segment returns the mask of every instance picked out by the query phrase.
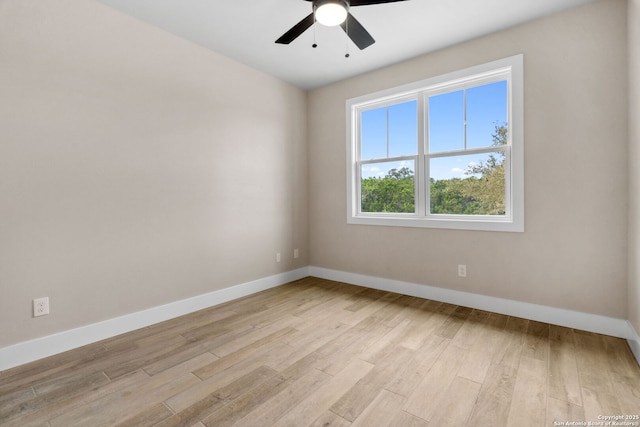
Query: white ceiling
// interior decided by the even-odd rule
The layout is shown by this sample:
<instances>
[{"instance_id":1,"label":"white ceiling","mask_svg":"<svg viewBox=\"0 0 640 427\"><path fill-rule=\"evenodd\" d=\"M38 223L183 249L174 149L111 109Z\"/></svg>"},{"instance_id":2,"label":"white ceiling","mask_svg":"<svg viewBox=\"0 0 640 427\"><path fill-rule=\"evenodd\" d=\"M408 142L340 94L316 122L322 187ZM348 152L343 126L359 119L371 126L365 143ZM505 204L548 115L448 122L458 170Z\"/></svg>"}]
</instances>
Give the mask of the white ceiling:
<instances>
[{"instance_id":1,"label":"white ceiling","mask_svg":"<svg viewBox=\"0 0 640 427\"><path fill-rule=\"evenodd\" d=\"M311 3L303 0L99 0L101 2L198 44L305 89L311 89L382 67L563 10L588 3L595 0L415 0L351 8L351 12L377 41L362 52L348 39L340 27L326 27L316 24L289 45L274 44L276 39L311 12ZM314 36L318 47L313 50ZM350 58L344 58L348 48Z\"/></svg>"}]
</instances>

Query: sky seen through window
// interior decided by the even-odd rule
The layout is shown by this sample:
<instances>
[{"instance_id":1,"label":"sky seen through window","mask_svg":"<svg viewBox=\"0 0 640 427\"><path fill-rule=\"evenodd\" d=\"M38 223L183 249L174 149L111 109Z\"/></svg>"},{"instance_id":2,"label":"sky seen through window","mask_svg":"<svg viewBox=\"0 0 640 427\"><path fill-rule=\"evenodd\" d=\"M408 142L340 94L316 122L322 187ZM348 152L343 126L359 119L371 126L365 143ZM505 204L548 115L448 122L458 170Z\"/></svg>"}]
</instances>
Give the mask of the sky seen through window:
<instances>
[{"instance_id":1,"label":"sky seen through window","mask_svg":"<svg viewBox=\"0 0 640 427\"><path fill-rule=\"evenodd\" d=\"M508 121L507 104L507 80L496 82L441 94L430 96L427 103L428 110L427 125L429 152L434 153L486 147L493 145L492 137L496 126L504 126ZM410 156L418 154L418 124L417 101L412 100L361 112L361 160L383 159L404 156ZM461 155L433 158L430 163L430 177L436 180L469 177L465 173L466 169L487 159L491 153L471 154L460 153ZM362 165L362 178L384 177L390 169L406 167L413 169L413 160L388 162L379 162Z\"/></svg>"}]
</instances>

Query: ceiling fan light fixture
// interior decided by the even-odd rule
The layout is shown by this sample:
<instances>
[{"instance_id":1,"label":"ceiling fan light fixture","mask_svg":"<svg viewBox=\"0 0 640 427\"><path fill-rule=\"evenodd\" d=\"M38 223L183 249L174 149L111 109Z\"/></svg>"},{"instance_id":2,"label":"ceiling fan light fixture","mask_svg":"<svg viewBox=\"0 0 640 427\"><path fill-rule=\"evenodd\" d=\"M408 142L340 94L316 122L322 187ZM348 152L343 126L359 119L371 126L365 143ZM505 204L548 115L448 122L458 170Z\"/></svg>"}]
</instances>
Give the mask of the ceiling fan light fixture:
<instances>
[{"instance_id":1,"label":"ceiling fan light fixture","mask_svg":"<svg viewBox=\"0 0 640 427\"><path fill-rule=\"evenodd\" d=\"M316 3L315 16L316 21L325 26L336 26L341 24L346 20L348 12L346 4L342 1L336 0L331 0L329 1L319 1Z\"/></svg>"}]
</instances>

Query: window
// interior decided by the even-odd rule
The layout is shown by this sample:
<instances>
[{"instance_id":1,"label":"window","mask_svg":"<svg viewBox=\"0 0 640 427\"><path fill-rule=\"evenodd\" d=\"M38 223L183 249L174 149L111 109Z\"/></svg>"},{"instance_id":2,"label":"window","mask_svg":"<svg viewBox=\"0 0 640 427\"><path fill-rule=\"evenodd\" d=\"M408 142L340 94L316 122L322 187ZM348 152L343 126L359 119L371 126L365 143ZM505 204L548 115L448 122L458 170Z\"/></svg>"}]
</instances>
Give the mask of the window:
<instances>
[{"instance_id":1,"label":"window","mask_svg":"<svg viewBox=\"0 0 640 427\"><path fill-rule=\"evenodd\" d=\"M499 231L524 231L523 138L523 98L522 55L508 58L378 93L367 95L347 101L348 155L348 222L352 224L385 225Z\"/></svg>"}]
</instances>

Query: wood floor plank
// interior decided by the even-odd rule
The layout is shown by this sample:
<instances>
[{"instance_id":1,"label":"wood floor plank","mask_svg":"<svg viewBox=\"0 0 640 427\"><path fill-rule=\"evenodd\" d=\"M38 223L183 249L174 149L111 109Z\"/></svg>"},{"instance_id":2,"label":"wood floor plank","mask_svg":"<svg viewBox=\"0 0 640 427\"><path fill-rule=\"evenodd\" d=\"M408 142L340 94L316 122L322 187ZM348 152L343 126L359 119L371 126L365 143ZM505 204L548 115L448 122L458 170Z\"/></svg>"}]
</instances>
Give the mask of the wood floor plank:
<instances>
[{"instance_id":1,"label":"wood floor plank","mask_svg":"<svg viewBox=\"0 0 640 427\"><path fill-rule=\"evenodd\" d=\"M254 388L240 398L230 403L203 420L204 425L211 427L218 427L235 424L262 405L271 405L270 400L286 389L294 382L302 378L306 373L315 368L324 357L317 353L311 353L300 359L296 360L290 360L288 366L277 375L269 379L259 386Z\"/></svg>"},{"instance_id":2,"label":"wood floor plank","mask_svg":"<svg viewBox=\"0 0 640 427\"><path fill-rule=\"evenodd\" d=\"M358 304L359 308L350 315L347 313L350 311L347 306L344 311L344 322L356 326L365 319L371 318L378 322L384 324L387 319L383 316L384 310L383 309L401 297L399 294L388 292L386 292L379 298L371 300L367 300L366 304ZM373 316L378 312L378 317Z\"/></svg>"},{"instance_id":3,"label":"wood floor plank","mask_svg":"<svg viewBox=\"0 0 640 427\"><path fill-rule=\"evenodd\" d=\"M255 409L235 423L239 426L250 427L263 425L266 426L272 426L289 411L296 407L310 395L327 383L333 377L319 370L312 369L304 375L299 378L293 379L287 383L287 387L284 390L274 394L273 398L268 400L266 403Z\"/></svg>"},{"instance_id":4,"label":"wood floor plank","mask_svg":"<svg viewBox=\"0 0 640 427\"><path fill-rule=\"evenodd\" d=\"M27 387L11 392L0 395L0 414L0 420L2 420L2 415L7 414L11 407L18 407L24 403L36 397L33 387Z\"/></svg>"},{"instance_id":5,"label":"wood floor plank","mask_svg":"<svg viewBox=\"0 0 640 427\"><path fill-rule=\"evenodd\" d=\"M414 358L405 366L401 366L395 374L393 380L385 388L390 391L405 397L411 396L443 352L449 345L450 341L439 336L433 335L429 335L422 348L416 351Z\"/></svg>"},{"instance_id":6,"label":"wood floor plank","mask_svg":"<svg viewBox=\"0 0 640 427\"><path fill-rule=\"evenodd\" d=\"M489 369L482 385L470 417L470 421L469 425L485 425L508 426L507 422L515 385L517 369L507 364L492 364Z\"/></svg>"},{"instance_id":7,"label":"wood floor plank","mask_svg":"<svg viewBox=\"0 0 640 427\"><path fill-rule=\"evenodd\" d=\"M345 368L324 384L300 402L275 423L273 427L281 427L285 426L296 427L300 425L307 425L319 418L324 412L329 410L330 407L345 391L350 389L375 366L359 359L353 359Z\"/></svg>"},{"instance_id":8,"label":"wood floor plank","mask_svg":"<svg viewBox=\"0 0 640 427\"><path fill-rule=\"evenodd\" d=\"M507 425L529 426L532 427L543 425L546 420L547 396L547 379L548 375L547 362L532 358L523 356L520 361L507 420Z\"/></svg>"},{"instance_id":9,"label":"wood floor plank","mask_svg":"<svg viewBox=\"0 0 640 427\"><path fill-rule=\"evenodd\" d=\"M135 385L136 395L128 388L101 399L92 402L75 410L67 412L50 420L50 425L54 427L89 426L109 426L123 422L132 414L136 414L139 408L160 403L174 392L186 389L199 381L194 375L184 374L163 382L147 381L144 386Z\"/></svg>"},{"instance_id":10,"label":"wood floor plank","mask_svg":"<svg viewBox=\"0 0 640 427\"><path fill-rule=\"evenodd\" d=\"M311 426L392 426L396 427L548 425L561 421L597 421L598 414L636 414L640 405L640 369L625 340L439 302L315 278L306 278L6 371L0 373L0 426L32 427L183 425L189 427L280 425Z\"/></svg>"},{"instance_id":11,"label":"wood floor plank","mask_svg":"<svg viewBox=\"0 0 640 427\"><path fill-rule=\"evenodd\" d=\"M614 391L620 406L621 413L629 415L640 415L640 381L632 383L630 382L622 382L614 381L613 383Z\"/></svg>"},{"instance_id":12,"label":"wood floor plank","mask_svg":"<svg viewBox=\"0 0 640 427\"><path fill-rule=\"evenodd\" d=\"M258 346L262 345L267 342L277 339L283 334L289 334L294 332L295 328L301 321L300 319L289 315L284 315L277 321L267 326L252 329L248 334L213 348L211 352L220 358L236 352L247 347L247 343L254 343Z\"/></svg>"},{"instance_id":13,"label":"wood floor plank","mask_svg":"<svg viewBox=\"0 0 640 427\"><path fill-rule=\"evenodd\" d=\"M349 427L352 423L329 411L326 411L309 425L309 427Z\"/></svg>"},{"instance_id":14,"label":"wood floor plank","mask_svg":"<svg viewBox=\"0 0 640 427\"><path fill-rule=\"evenodd\" d=\"M576 356L576 349L574 344L573 331L570 329L557 326L551 326L550 331L550 355L549 397L550 397L568 402L578 406L582 406L582 401Z\"/></svg>"},{"instance_id":15,"label":"wood floor plank","mask_svg":"<svg viewBox=\"0 0 640 427\"><path fill-rule=\"evenodd\" d=\"M281 347L287 347L283 344L278 343L273 347L261 348L261 351L254 354L243 353L237 357L231 357L232 355L217 360L203 367L194 370L193 375L200 379L204 377L196 374L206 369L208 377L202 381L200 381L188 388L179 392L175 393L164 402L172 411L179 412L188 408L192 403L203 399L220 388L233 383L243 376L247 375L265 365L266 355L269 351L278 352L282 351ZM215 366L215 371L211 367Z\"/></svg>"},{"instance_id":16,"label":"wood floor plank","mask_svg":"<svg viewBox=\"0 0 640 427\"><path fill-rule=\"evenodd\" d=\"M387 326L393 327L405 320L415 320L420 319L425 310L421 309L427 300L422 299L422 298L406 296L400 296L402 297L395 301L393 305L399 309L399 313Z\"/></svg>"},{"instance_id":17,"label":"wood floor plank","mask_svg":"<svg viewBox=\"0 0 640 427\"><path fill-rule=\"evenodd\" d=\"M429 427L429 422L404 411L400 410L401 411L397 411L395 418L389 423L389 427Z\"/></svg>"},{"instance_id":18,"label":"wood floor plank","mask_svg":"<svg viewBox=\"0 0 640 427\"><path fill-rule=\"evenodd\" d=\"M317 349L319 353L327 355L326 366L320 368L331 375L335 375L345 367L353 358L357 357L368 348L376 342L390 330L384 323L378 319L368 317L323 346Z\"/></svg>"},{"instance_id":19,"label":"wood floor plank","mask_svg":"<svg viewBox=\"0 0 640 427\"><path fill-rule=\"evenodd\" d=\"M547 400L546 421L546 425L550 426L559 425L562 423L567 423L568 421L579 422L584 422L586 420L583 407L561 400L556 399L550 396Z\"/></svg>"},{"instance_id":20,"label":"wood floor plank","mask_svg":"<svg viewBox=\"0 0 640 427\"><path fill-rule=\"evenodd\" d=\"M153 341L139 347L134 351L119 354L117 363L109 363L109 366L105 367L103 371L110 379L115 379L130 372L135 371L175 353L185 346L187 342L183 337L179 336L167 337L163 339L159 336L155 336Z\"/></svg>"},{"instance_id":21,"label":"wood floor plank","mask_svg":"<svg viewBox=\"0 0 640 427\"><path fill-rule=\"evenodd\" d=\"M330 410L345 419L352 422L367 408L380 392L390 381L393 377L393 373L397 371L397 367L406 365L414 356L414 351L402 347L398 347L385 358L373 366L370 372L360 380L338 400L330 407Z\"/></svg>"},{"instance_id":22,"label":"wood floor plank","mask_svg":"<svg viewBox=\"0 0 640 427\"><path fill-rule=\"evenodd\" d=\"M607 355L610 376L614 382L619 382L626 383L633 386L640 383L640 372L638 369L638 363L635 359L630 349L623 339L608 336L600 335Z\"/></svg>"},{"instance_id":23,"label":"wood floor plank","mask_svg":"<svg viewBox=\"0 0 640 427\"><path fill-rule=\"evenodd\" d=\"M282 373L287 371L291 366L303 361L307 360L307 358L317 358L315 362L314 369L326 364L325 356L318 353L312 348L306 348L302 347L298 348L289 346L285 344L281 344L283 349L279 352L271 351L263 357L265 365L270 367L275 370Z\"/></svg>"},{"instance_id":24,"label":"wood floor plank","mask_svg":"<svg viewBox=\"0 0 640 427\"><path fill-rule=\"evenodd\" d=\"M609 354L600 335L579 331L575 331L574 336L576 351L576 358L581 386L589 390L595 391L599 394L610 395L615 395L610 371Z\"/></svg>"},{"instance_id":25,"label":"wood floor plank","mask_svg":"<svg viewBox=\"0 0 640 427\"><path fill-rule=\"evenodd\" d=\"M436 335L436 331L442 328L448 320L450 315L454 312L457 307L456 305L444 303L439 303L431 300L429 303L425 304L424 308L426 312L430 314L424 322L424 326L423 333L427 335Z\"/></svg>"},{"instance_id":26,"label":"wood floor plank","mask_svg":"<svg viewBox=\"0 0 640 427\"><path fill-rule=\"evenodd\" d=\"M201 325L196 325L192 328L179 332L178 335L183 337L186 341L193 342L208 340L214 342L225 343L234 338L248 333L255 328L250 323L242 324L238 324L237 320L243 316L240 314L235 314L232 316L226 317L222 320L209 322ZM235 318L237 323L233 324Z\"/></svg>"},{"instance_id":27,"label":"wood floor plank","mask_svg":"<svg viewBox=\"0 0 640 427\"><path fill-rule=\"evenodd\" d=\"M411 349L418 349L422 345L429 335L424 332L424 321L434 314L430 311L421 309L426 301L411 297L403 297L395 301L384 309L374 314L375 317L383 321L386 325L392 329L374 344L368 347L359 357L370 362L375 363L379 360L384 358L395 348L400 346ZM387 312L383 315L380 315L381 312Z\"/></svg>"},{"instance_id":28,"label":"wood floor plank","mask_svg":"<svg viewBox=\"0 0 640 427\"><path fill-rule=\"evenodd\" d=\"M108 384L109 380L102 371L88 376L76 375L62 377L56 380L50 380L46 383L40 386L36 386L36 396L33 398L13 406L9 409L5 410L0 413L0 423L4 423L40 410L49 406L60 403L72 396L86 392L101 385ZM37 388L41 388L41 392L37 393Z\"/></svg>"},{"instance_id":29,"label":"wood floor plank","mask_svg":"<svg viewBox=\"0 0 640 427\"><path fill-rule=\"evenodd\" d=\"M389 293L385 291L367 288L364 288L359 292L347 299L353 302L349 306L345 307L345 310L355 312L359 311L364 308L370 306L374 302L379 300L388 295Z\"/></svg>"},{"instance_id":30,"label":"wood floor plank","mask_svg":"<svg viewBox=\"0 0 640 427\"><path fill-rule=\"evenodd\" d=\"M384 323L387 327L392 328L396 327L400 323L406 320L405 312L414 301L414 297L404 296L402 295L397 298L395 297L399 294L390 293L388 296L387 301L393 302L383 306L378 310L374 312L371 316L378 319Z\"/></svg>"},{"instance_id":31,"label":"wood floor plank","mask_svg":"<svg viewBox=\"0 0 640 427\"><path fill-rule=\"evenodd\" d=\"M528 327L523 350L523 355L527 357L537 359L543 361L547 361L549 356L549 324L534 321L530 321Z\"/></svg>"},{"instance_id":32,"label":"wood floor plank","mask_svg":"<svg viewBox=\"0 0 640 427\"><path fill-rule=\"evenodd\" d=\"M56 378L60 376L75 372L81 367L92 364L95 360L101 358L107 353L101 342L93 344L52 356L5 371L0 379L0 396L2 396L27 387Z\"/></svg>"},{"instance_id":33,"label":"wood floor plank","mask_svg":"<svg viewBox=\"0 0 640 427\"><path fill-rule=\"evenodd\" d=\"M167 427L186 426L201 422L203 422L198 420L205 418L216 411L224 407L225 402L212 392L203 397L199 400L180 411L165 419L156 425L156 427Z\"/></svg>"},{"instance_id":34,"label":"wood floor plank","mask_svg":"<svg viewBox=\"0 0 640 427\"><path fill-rule=\"evenodd\" d=\"M208 340L190 342L181 347L176 349L169 354L162 358L156 359L149 364L145 365L141 368L151 376L155 375L180 364L203 354L211 355L213 359L218 359L218 356L212 354L210 350L216 346L212 341Z\"/></svg>"},{"instance_id":35,"label":"wood floor plank","mask_svg":"<svg viewBox=\"0 0 640 427\"><path fill-rule=\"evenodd\" d=\"M470 314L458 332L452 340L452 343L457 346L463 348L469 348L479 340L479 336L483 332L491 314L490 312L474 309Z\"/></svg>"},{"instance_id":36,"label":"wood floor plank","mask_svg":"<svg viewBox=\"0 0 640 427\"><path fill-rule=\"evenodd\" d=\"M69 389L73 389L79 386L81 389L90 389L109 382L109 380L102 371L87 375L83 372L76 374L66 375L59 378L53 379L43 383L35 385L33 388L37 396L43 396L54 393L61 394L67 394Z\"/></svg>"},{"instance_id":37,"label":"wood floor plank","mask_svg":"<svg viewBox=\"0 0 640 427\"><path fill-rule=\"evenodd\" d=\"M283 342L293 347L300 347L309 349L313 351L324 345L346 331L350 326L337 319L326 319L320 318L317 324L304 324L298 325L292 333L283 338Z\"/></svg>"},{"instance_id":38,"label":"wood floor plank","mask_svg":"<svg viewBox=\"0 0 640 427\"><path fill-rule=\"evenodd\" d=\"M251 391L255 387L259 387L263 382L267 381L275 376L276 372L269 368L262 366L244 375L233 382L225 386L212 391L211 393L168 418L157 424L157 427L172 427L190 425L205 419L229 403L246 393Z\"/></svg>"},{"instance_id":39,"label":"wood floor plank","mask_svg":"<svg viewBox=\"0 0 640 427\"><path fill-rule=\"evenodd\" d=\"M615 395L609 394L604 390L597 389L593 390L588 388L582 387L582 396L585 418L585 420L594 422L598 421L598 416L605 414L622 414L622 409Z\"/></svg>"},{"instance_id":40,"label":"wood floor plank","mask_svg":"<svg viewBox=\"0 0 640 427\"><path fill-rule=\"evenodd\" d=\"M405 411L425 420L430 421L437 408L442 405L443 399L442 391L448 389L455 378L468 352L468 350L449 344L440 355L410 396L404 408Z\"/></svg>"},{"instance_id":41,"label":"wood floor plank","mask_svg":"<svg viewBox=\"0 0 640 427\"><path fill-rule=\"evenodd\" d=\"M505 335L504 332L504 327L506 323L504 316L496 315L489 315L481 319L483 327L478 330L476 334L476 339L471 346L464 346L465 341L462 348L468 348L468 353L465 362L458 373L459 376L466 378L477 383L482 384L496 354L499 350L504 348ZM460 342L455 340L453 342Z\"/></svg>"},{"instance_id":42,"label":"wood floor plank","mask_svg":"<svg viewBox=\"0 0 640 427\"><path fill-rule=\"evenodd\" d=\"M364 427L375 426L384 427L392 425L398 418L406 401L405 397L399 395L386 390L382 390L377 395L357 419L350 425L353 427Z\"/></svg>"},{"instance_id":43,"label":"wood floor plank","mask_svg":"<svg viewBox=\"0 0 640 427\"><path fill-rule=\"evenodd\" d=\"M254 342L248 343L242 348L215 361L205 366L194 371L195 375L204 380L246 359L258 350L265 351L265 347L268 349L270 345L280 345L277 340L289 334L295 330L287 327L273 333Z\"/></svg>"},{"instance_id":44,"label":"wood floor plank","mask_svg":"<svg viewBox=\"0 0 640 427\"><path fill-rule=\"evenodd\" d=\"M420 309L412 310L410 314L406 316L410 323L409 324L402 334L402 339L398 340L398 344L410 349L417 350L423 346L427 338L430 334L426 333L424 328L425 324L433 314L433 311L421 309L424 304L421 304Z\"/></svg>"},{"instance_id":45,"label":"wood floor plank","mask_svg":"<svg viewBox=\"0 0 640 427\"><path fill-rule=\"evenodd\" d=\"M112 392L86 404L65 412L49 420L51 427L58 427L112 425L121 423L141 408L145 408L164 401L175 393L179 393L200 382L200 380L190 372L211 360L207 355L202 355L174 367L152 377L145 374L139 382L125 387L117 388Z\"/></svg>"},{"instance_id":46,"label":"wood floor plank","mask_svg":"<svg viewBox=\"0 0 640 427\"><path fill-rule=\"evenodd\" d=\"M292 315L305 319L314 318L327 315L332 316L341 316L341 321L345 322L345 308L351 305L354 301L349 298L363 289L357 286L351 286L345 287L334 282L329 285L318 290L313 298L291 311Z\"/></svg>"},{"instance_id":47,"label":"wood floor plank","mask_svg":"<svg viewBox=\"0 0 640 427\"><path fill-rule=\"evenodd\" d=\"M411 324L410 320L406 319L392 328L378 340L360 353L359 358L375 364L380 360L385 358L391 352L398 347L407 348L399 343L403 341Z\"/></svg>"},{"instance_id":48,"label":"wood floor plank","mask_svg":"<svg viewBox=\"0 0 640 427\"><path fill-rule=\"evenodd\" d=\"M134 414L118 424L114 425L114 427L127 427L131 426L142 427L149 427L154 426L166 419L170 418L173 414L163 403L157 403Z\"/></svg>"},{"instance_id":49,"label":"wood floor plank","mask_svg":"<svg viewBox=\"0 0 640 427\"><path fill-rule=\"evenodd\" d=\"M131 387L135 387L150 376L142 371L136 371L134 373L121 377L98 388L92 389L90 393L84 393L68 396L63 400L54 405L50 405L28 415L20 417L15 421L21 426L37 426L45 424L44 420L52 419L68 412L72 412L92 402L100 399L119 390Z\"/></svg>"},{"instance_id":50,"label":"wood floor plank","mask_svg":"<svg viewBox=\"0 0 640 427\"><path fill-rule=\"evenodd\" d=\"M438 329L434 333L445 338L449 339L453 339L471 313L472 309L465 307L458 306Z\"/></svg>"},{"instance_id":51,"label":"wood floor plank","mask_svg":"<svg viewBox=\"0 0 640 427\"><path fill-rule=\"evenodd\" d=\"M143 342L147 338L160 336L175 336L180 335L187 331L197 329L204 326L208 326L210 328L212 324L216 324L220 321L238 313L231 310L217 309L205 309L200 311L165 321L118 336L107 339L103 341L104 345L107 350L115 350L119 348L129 348Z\"/></svg>"},{"instance_id":52,"label":"wood floor plank","mask_svg":"<svg viewBox=\"0 0 640 427\"><path fill-rule=\"evenodd\" d=\"M456 376L447 389L443 391L442 402L435 411L430 423L432 425L442 427L449 427L462 426L466 425L478 396L481 386L480 384L460 376Z\"/></svg>"},{"instance_id":53,"label":"wood floor plank","mask_svg":"<svg viewBox=\"0 0 640 427\"><path fill-rule=\"evenodd\" d=\"M243 395L242 397L235 400L203 419L203 425L210 427L218 427L231 426L283 390L288 386L287 381L280 376L275 375Z\"/></svg>"}]
</instances>

